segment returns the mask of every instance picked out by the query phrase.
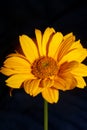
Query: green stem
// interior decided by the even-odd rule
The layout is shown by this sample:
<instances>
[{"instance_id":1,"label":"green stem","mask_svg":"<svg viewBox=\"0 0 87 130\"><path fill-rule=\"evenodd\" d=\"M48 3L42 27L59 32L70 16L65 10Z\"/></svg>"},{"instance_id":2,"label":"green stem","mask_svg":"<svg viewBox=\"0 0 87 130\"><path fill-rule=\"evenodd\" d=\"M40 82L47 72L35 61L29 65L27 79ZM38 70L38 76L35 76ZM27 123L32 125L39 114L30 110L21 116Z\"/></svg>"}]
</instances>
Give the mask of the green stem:
<instances>
[{"instance_id":1,"label":"green stem","mask_svg":"<svg viewBox=\"0 0 87 130\"><path fill-rule=\"evenodd\" d=\"M45 99L44 102L44 130L48 130L48 103Z\"/></svg>"}]
</instances>

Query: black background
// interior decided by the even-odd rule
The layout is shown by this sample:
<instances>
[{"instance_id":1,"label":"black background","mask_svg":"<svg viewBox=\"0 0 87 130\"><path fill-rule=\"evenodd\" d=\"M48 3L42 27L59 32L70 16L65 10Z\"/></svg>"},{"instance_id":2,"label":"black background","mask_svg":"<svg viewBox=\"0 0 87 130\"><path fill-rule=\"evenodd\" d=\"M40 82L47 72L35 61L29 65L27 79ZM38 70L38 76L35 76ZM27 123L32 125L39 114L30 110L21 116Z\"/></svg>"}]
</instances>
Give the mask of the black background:
<instances>
[{"instance_id":1,"label":"black background","mask_svg":"<svg viewBox=\"0 0 87 130\"><path fill-rule=\"evenodd\" d=\"M87 5L86 1L72 0L17 0L7 0L0 1L0 62L1 67L6 55L10 53L15 49L19 42L18 40L18 36L22 34L26 34L32 37L34 36L34 32L35 28L42 29L40 30L44 31L46 27L54 27L56 31L61 31L64 35L70 32L73 32L77 39L80 39L83 46L87 48ZM9 88L5 85L4 81L7 77L3 76L5 75L0 74L0 130L35 130L35 129L39 130L43 130L43 100L40 94L37 97L33 98L26 94L23 89L17 90L13 90L13 95L11 98L9 95ZM76 88L73 90L64 92L60 91L60 98L58 103L53 105L49 104L49 130L87 130L87 88L83 89L80 89Z\"/></svg>"}]
</instances>

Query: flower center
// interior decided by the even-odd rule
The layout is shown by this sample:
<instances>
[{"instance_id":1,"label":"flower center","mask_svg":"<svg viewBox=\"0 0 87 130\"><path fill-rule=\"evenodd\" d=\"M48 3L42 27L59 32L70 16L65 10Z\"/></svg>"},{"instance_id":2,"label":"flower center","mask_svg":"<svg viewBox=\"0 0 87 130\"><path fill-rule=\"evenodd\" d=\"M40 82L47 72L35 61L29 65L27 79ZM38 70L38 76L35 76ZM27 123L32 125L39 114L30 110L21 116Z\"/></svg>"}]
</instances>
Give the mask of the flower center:
<instances>
[{"instance_id":1,"label":"flower center","mask_svg":"<svg viewBox=\"0 0 87 130\"><path fill-rule=\"evenodd\" d=\"M35 60L32 65L31 67L32 69L32 74L39 78L43 78L41 79L45 78L49 78L47 77L55 75L58 73L58 67L56 62L53 58L49 57L42 57L40 58Z\"/></svg>"}]
</instances>

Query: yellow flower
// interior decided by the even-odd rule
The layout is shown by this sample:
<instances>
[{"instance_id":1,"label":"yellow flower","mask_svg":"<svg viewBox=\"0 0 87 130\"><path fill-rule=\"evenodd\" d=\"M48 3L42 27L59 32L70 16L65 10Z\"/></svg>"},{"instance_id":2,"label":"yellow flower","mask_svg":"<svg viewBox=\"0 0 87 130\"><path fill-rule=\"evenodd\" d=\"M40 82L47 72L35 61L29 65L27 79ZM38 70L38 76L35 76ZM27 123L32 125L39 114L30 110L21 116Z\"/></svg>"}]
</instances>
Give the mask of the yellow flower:
<instances>
[{"instance_id":1,"label":"yellow flower","mask_svg":"<svg viewBox=\"0 0 87 130\"><path fill-rule=\"evenodd\" d=\"M18 88L23 87L26 93L32 95L30 96L35 96L41 93L43 98L49 102L50 103L55 103L58 101L59 97L59 90L70 90L76 87L83 88L86 86L86 81L82 78L87 76L87 66L82 63L82 62L87 56L87 50L81 45L80 40L76 41L75 42L75 37L72 32L64 36L61 32L57 32L52 28L48 28L44 31L43 35L40 30L36 29L35 28L35 32L36 40L33 40L29 37L25 35L20 36L19 38L20 44L23 54L20 54L17 52L9 55L5 61L3 66L1 69L1 73L5 74L6 76L10 76L6 81L6 85L12 88Z\"/></svg>"}]
</instances>

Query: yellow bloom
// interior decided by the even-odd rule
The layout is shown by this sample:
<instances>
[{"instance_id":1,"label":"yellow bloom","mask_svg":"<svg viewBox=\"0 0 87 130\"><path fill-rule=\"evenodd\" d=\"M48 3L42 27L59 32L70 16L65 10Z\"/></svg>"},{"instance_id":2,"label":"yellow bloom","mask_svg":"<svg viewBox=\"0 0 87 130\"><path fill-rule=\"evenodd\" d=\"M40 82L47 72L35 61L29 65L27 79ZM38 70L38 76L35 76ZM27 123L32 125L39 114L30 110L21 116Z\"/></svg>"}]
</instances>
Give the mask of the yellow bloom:
<instances>
[{"instance_id":1,"label":"yellow bloom","mask_svg":"<svg viewBox=\"0 0 87 130\"><path fill-rule=\"evenodd\" d=\"M5 61L3 66L1 69L1 73L5 74L6 76L10 76L6 81L6 85L12 88L18 88L23 87L26 93L30 94L31 96L35 96L41 93L43 98L49 102L50 103L55 103L58 101L59 97L59 90L70 90L76 87L83 88L86 86L86 81L82 78L87 76L87 66L82 63L82 62L87 56L87 50L81 45L80 40L76 41L75 42L75 37L72 32L64 36L61 32L57 32L52 28L48 27L42 35L41 30L35 29L36 40L33 41L29 36L23 35L19 37L20 44L23 54L23 55L17 52L9 55Z\"/></svg>"}]
</instances>

